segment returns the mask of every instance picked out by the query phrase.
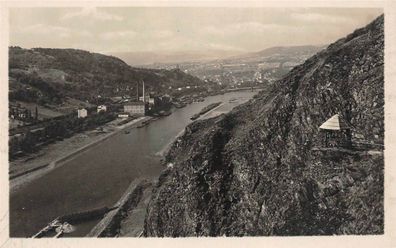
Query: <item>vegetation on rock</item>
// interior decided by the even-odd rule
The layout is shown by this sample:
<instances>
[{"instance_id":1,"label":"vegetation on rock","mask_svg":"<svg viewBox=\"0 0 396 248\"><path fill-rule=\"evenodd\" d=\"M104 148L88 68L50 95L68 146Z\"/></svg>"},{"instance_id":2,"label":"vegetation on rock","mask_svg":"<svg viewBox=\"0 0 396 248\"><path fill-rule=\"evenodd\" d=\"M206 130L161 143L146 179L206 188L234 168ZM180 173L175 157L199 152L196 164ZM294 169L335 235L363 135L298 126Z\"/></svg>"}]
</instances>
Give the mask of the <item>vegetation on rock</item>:
<instances>
[{"instance_id":1,"label":"vegetation on rock","mask_svg":"<svg viewBox=\"0 0 396 248\"><path fill-rule=\"evenodd\" d=\"M383 66L384 46L383 15L370 24L337 41L293 70L275 84L270 92L263 92L247 103L236 108L228 114L190 124L186 129L185 134L174 143L166 158L166 163L172 163L160 177L147 210L144 236L200 236L299 235L366 234L380 234L384 232L383 173L384 160L381 149L350 150L337 147L329 149L322 147L319 126L331 116L338 113L347 118L355 136L367 143L381 147L384 136L384 81Z\"/></svg>"}]
</instances>

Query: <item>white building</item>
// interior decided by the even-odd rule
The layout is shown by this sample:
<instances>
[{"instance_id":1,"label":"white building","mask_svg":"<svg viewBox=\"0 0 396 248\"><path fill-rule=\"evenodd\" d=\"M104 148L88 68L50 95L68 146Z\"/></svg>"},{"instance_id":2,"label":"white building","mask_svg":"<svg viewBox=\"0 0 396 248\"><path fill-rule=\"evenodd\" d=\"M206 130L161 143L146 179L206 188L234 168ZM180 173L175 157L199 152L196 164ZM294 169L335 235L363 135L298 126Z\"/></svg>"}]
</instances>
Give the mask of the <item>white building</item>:
<instances>
[{"instance_id":1,"label":"white building","mask_svg":"<svg viewBox=\"0 0 396 248\"><path fill-rule=\"evenodd\" d=\"M144 101L147 103L149 103L150 106L152 106L156 103L155 102L154 98L149 96L150 95L146 95L146 96L145 98L141 97L143 96L139 97L139 101L145 102Z\"/></svg>"},{"instance_id":2,"label":"white building","mask_svg":"<svg viewBox=\"0 0 396 248\"><path fill-rule=\"evenodd\" d=\"M146 97L140 96L139 97L139 101L144 102L144 101L147 102L149 100L150 96L148 95L144 96Z\"/></svg>"},{"instance_id":3,"label":"white building","mask_svg":"<svg viewBox=\"0 0 396 248\"><path fill-rule=\"evenodd\" d=\"M155 103L155 99L150 97L148 100L149 105L153 106Z\"/></svg>"},{"instance_id":4,"label":"white building","mask_svg":"<svg viewBox=\"0 0 396 248\"><path fill-rule=\"evenodd\" d=\"M145 103L141 102L131 102L124 105L124 112L129 114L132 115L145 115Z\"/></svg>"},{"instance_id":5,"label":"white building","mask_svg":"<svg viewBox=\"0 0 396 248\"><path fill-rule=\"evenodd\" d=\"M101 105L97 106L97 113L102 112L106 112L107 111L107 107L104 105Z\"/></svg>"},{"instance_id":6,"label":"white building","mask_svg":"<svg viewBox=\"0 0 396 248\"><path fill-rule=\"evenodd\" d=\"M83 109L78 109L77 113L78 111L78 118L86 118L87 116L87 111L84 107Z\"/></svg>"}]
</instances>

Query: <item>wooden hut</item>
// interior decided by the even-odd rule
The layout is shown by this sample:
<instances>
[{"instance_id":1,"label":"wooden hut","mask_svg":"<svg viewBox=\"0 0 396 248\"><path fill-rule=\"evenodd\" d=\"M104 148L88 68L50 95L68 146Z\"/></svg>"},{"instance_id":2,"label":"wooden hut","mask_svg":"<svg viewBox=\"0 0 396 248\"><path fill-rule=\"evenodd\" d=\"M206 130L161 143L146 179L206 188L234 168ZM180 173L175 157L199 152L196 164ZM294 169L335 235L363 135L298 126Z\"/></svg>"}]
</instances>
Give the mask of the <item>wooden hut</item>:
<instances>
[{"instance_id":1,"label":"wooden hut","mask_svg":"<svg viewBox=\"0 0 396 248\"><path fill-rule=\"evenodd\" d=\"M340 114L335 114L325 122L319 127L321 135L322 135L324 143L323 145L326 147L336 147L340 146L345 147L350 147L351 145L351 129L349 125L338 115Z\"/></svg>"}]
</instances>

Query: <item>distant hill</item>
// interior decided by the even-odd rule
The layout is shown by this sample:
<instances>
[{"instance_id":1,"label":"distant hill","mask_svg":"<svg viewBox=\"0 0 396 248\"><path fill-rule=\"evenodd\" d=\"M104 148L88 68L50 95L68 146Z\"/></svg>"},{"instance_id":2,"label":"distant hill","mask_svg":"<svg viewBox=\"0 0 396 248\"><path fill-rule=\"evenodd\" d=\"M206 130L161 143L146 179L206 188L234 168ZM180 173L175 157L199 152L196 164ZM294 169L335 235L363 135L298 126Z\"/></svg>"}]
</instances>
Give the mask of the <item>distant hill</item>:
<instances>
[{"instance_id":1,"label":"distant hill","mask_svg":"<svg viewBox=\"0 0 396 248\"><path fill-rule=\"evenodd\" d=\"M70 103L72 108L87 102L93 102L99 97L105 97L129 95L135 96L137 83L144 80L147 91L155 91L161 93L167 93L169 86L176 87L201 84L201 80L177 69L169 70L133 68L120 59L113 56L109 56L76 49L57 49L43 48L25 49L18 47L9 47L9 75L10 101L18 101L36 103L40 105L60 106L66 102Z\"/></svg>"},{"instance_id":2,"label":"distant hill","mask_svg":"<svg viewBox=\"0 0 396 248\"><path fill-rule=\"evenodd\" d=\"M225 64L226 62L239 61L250 61L263 62L267 62L270 57L272 62L288 62L286 61L295 62L299 62L302 58L306 58L307 55L311 55L316 53L326 47L324 46L319 46L307 45L305 46L288 46L272 47L256 52L247 53L235 56L230 57L222 60Z\"/></svg>"},{"instance_id":3,"label":"distant hill","mask_svg":"<svg viewBox=\"0 0 396 248\"><path fill-rule=\"evenodd\" d=\"M189 62L200 62L220 59L240 54L236 51L216 50L212 50L210 51L203 52L197 51L189 51L173 52L169 51L143 52L116 52L111 54L124 60L128 64L133 66L137 66L157 64L175 64Z\"/></svg>"},{"instance_id":4,"label":"distant hill","mask_svg":"<svg viewBox=\"0 0 396 248\"><path fill-rule=\"evenodd\" d=\"M182 63L178 63L179 68L190 74L198 77L202 79L207 79L225 84L236 84L248 81L273 82L279 79L287 73L294 67L302 63L308 58L326 47L320 46L306 45L308 46L297 46L273 47L259 51L224 57L220 59L201 61L193 61ZM173 68L177 65L171 63L169 64L157 64L145 65L146 68L166 69Z\"/></svg>"}]
</instances>

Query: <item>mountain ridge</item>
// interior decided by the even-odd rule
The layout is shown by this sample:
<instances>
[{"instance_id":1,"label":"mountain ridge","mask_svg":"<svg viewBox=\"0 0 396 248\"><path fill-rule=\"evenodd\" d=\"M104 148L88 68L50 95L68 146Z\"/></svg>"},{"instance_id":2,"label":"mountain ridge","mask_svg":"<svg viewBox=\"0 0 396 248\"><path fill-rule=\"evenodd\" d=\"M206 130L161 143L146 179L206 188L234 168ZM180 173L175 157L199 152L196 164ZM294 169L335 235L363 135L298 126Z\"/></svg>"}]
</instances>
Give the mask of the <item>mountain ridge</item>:
<instances>
[{"instance_id":1,"label":"mountain ridge","mask_svg":"<svg viewBox=\"0 0 396 248\"><path fill-rule=\"evenodd\" d=\"M302 53L313 50L314 51L318 51L325 47L324 45L301 45L297 46L276 46L267 48L259 51L246 53L239 55L231 57L225 58L222 60L227 60L238 59L248 57L263 57L267 56L272 55L275 53Z\"/></svg>"},{"instance_id":2,"label":"mountain ridge","mask_svg":"<svg viewBox=\"0 0 396 248\"><path fill-rule=\"evenodd\" d=\"M30 49L25 49L18 47L9 47L9 74L10 96L11 101L16 100L41 104L60 105L67 97L84 101L95 102L98 97L107 97L129 95L135 96L137 84L143 81L145 82L147 93L151 90L164 94L168 92L169 87L179 87L187 85L198 85L203 83L201 80L176 69L172 70L150 69L131 67L122 60L114 56L110 56L77 49L36 48Z\"/></svg>"},{"instance_id":3,"label":"mountain ridge","mask_svg":"<svg viewBox=\"0 0 396 248\"><path fill-rule=\"evenodd\" d=\"M279 46L271 47L257 51L248 52L225 50L216 50L203 52L197 51L171 52L172 51L164 52L122 52L106 53L121 58L127 63L132 66L141 66L148 67L154 64L179 64L195 62L196 63L201 63L217 61L219 62L250 57L253 56L255 57L271 55L276 52L288 53L289 52L302 52L310 50L317 51L325 46L322 45L301 45L297 46Z\"/></svg>"},{"instance_id":4,"label":"mountain ridge","mask_svg":"<svg viewBox=\"0 0 396 248\"><path fill-rule=\"evenodd\" d=\"M207 51L203 52L197 51L180 51L174 52L170 51L146 52L119 52L107 53L121 58L125 61L132 66L147 66L154 64L173 64L191 62L201 62L221 59L222 57L226 57L241 53L242 52L237 51L217 50Z\"/></svg>"}]
</instances>

